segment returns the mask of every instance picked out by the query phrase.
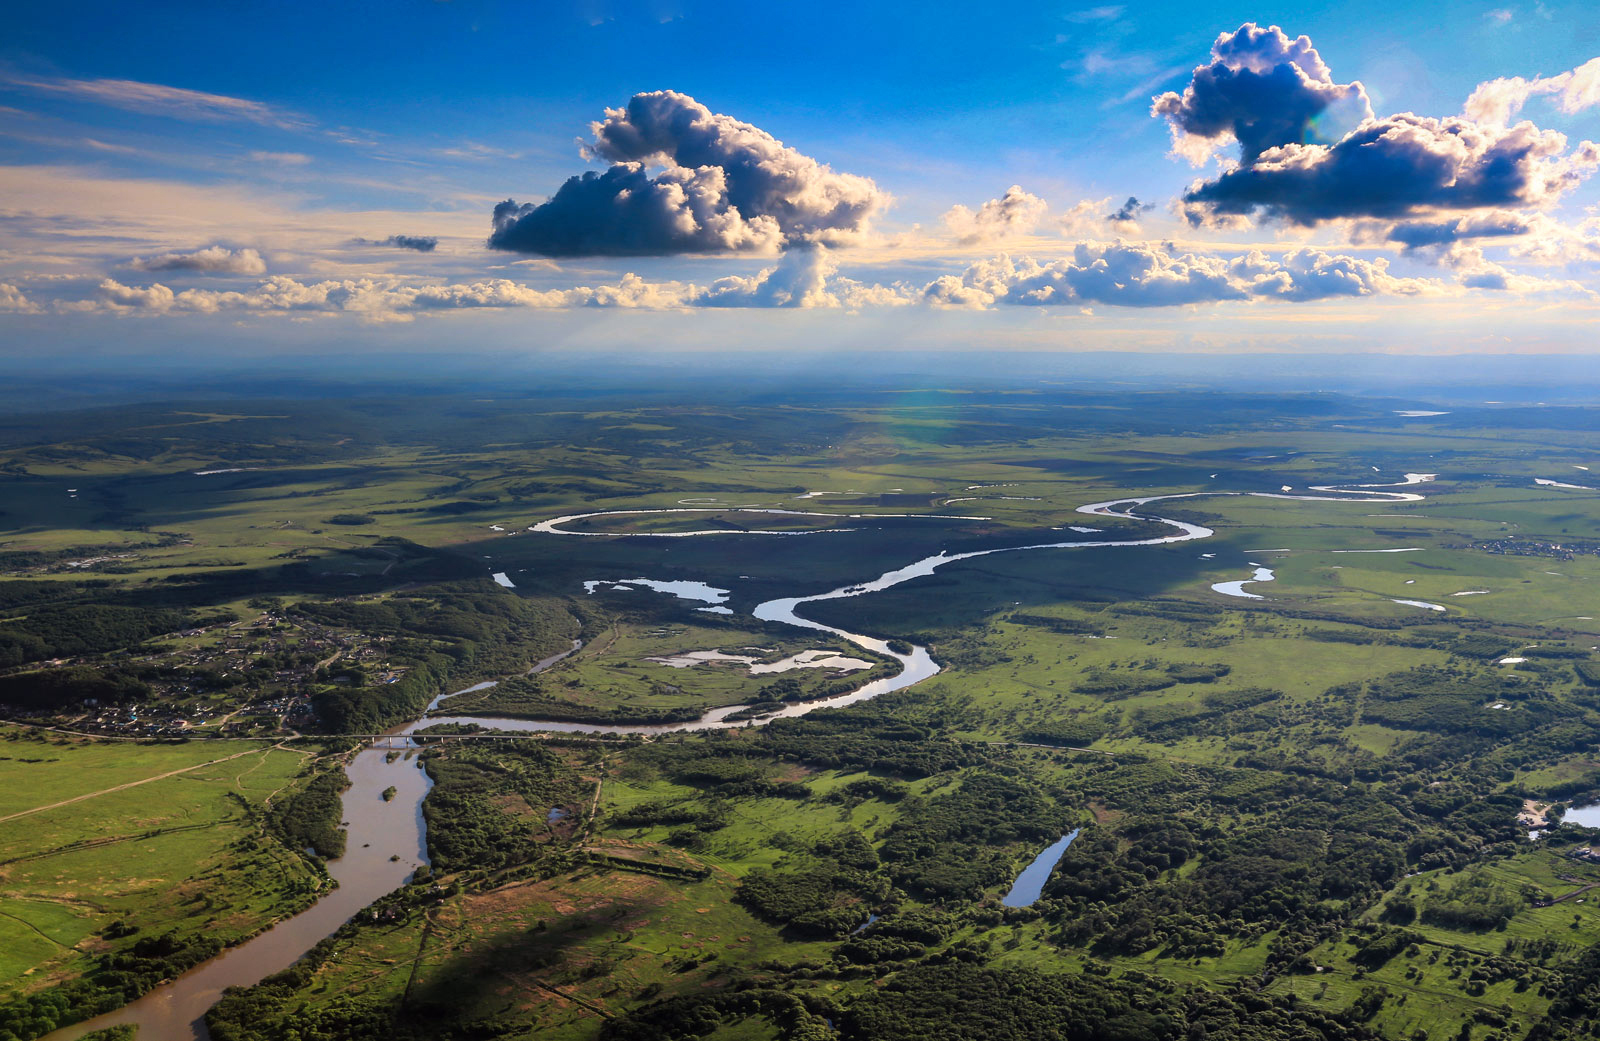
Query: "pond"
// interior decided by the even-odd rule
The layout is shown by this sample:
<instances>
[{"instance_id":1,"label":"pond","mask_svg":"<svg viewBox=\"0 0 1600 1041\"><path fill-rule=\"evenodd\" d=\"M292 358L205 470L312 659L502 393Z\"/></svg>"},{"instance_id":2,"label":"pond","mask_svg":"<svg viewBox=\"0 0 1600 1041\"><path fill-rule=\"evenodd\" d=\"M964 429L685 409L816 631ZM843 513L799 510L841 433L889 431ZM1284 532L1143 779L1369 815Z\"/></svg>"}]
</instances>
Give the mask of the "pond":
<instances>
[{"instance_id":1,"label":"pond","mask_svg":"<svg viewBox=\"0 0 1600 1041\"><path fill-rule=\"evenodd\" d=\"M1591 828L1600 828L1600 803L1568 808L1560 819L1562 824L1569 823Z\"/></svg>"},{"instance_id":2,"label":"pond","mask_svg":"<svg viewBox=\"0 0 1600 1041\"><path fill-rule=\"evenodd\" d=\"M1058 861L1078 835L1081 829L1074 829L1041 852L1018 876L1011 889L1002 900L1003 905L1010 907L1029 907L1039 899L1043 888Z\"/></svg>"}]
</instances>

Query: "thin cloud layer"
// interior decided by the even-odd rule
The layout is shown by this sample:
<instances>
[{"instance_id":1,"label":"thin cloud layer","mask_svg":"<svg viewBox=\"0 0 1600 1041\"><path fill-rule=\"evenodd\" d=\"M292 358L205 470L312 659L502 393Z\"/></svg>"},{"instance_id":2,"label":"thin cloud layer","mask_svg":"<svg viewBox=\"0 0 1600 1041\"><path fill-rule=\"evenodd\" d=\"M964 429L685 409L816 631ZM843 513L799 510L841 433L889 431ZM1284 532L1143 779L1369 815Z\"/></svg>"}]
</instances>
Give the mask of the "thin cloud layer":
<instances>
[{"instance_id":1,"label":"thin cloud layer","mask_svg":"<svg viewBox=\"0 0 1600 1041\"><path fill-rule=\"evenodd\" d=\"M279 129L298 130L311 125L303 118L258 101L188 89L124 79L94 79L54 78L8 75L0 78L5 85L38 93L62 96L136 112L203 122L247 122Z\"/></svg>"},{"instance_id":2,"label":"thin cloud layer","mask_svg":"<svg viewBox=\"0 0 1600 1041\"><path fill-rule=\"evenodd\" d=\"M1249 22L1239 30L1219 37L1212 64L1200 67L1182 95L1171 93L1156 98L1151 114L1167 117L1179 143L1195 138L1209 146L1238 141L1240 161L1211 180L1197 181L1182 197L1184 212L1195 225L1260 215L1302 225L1352 218L1401 218L1432 213L1492 208L1548 207L1600 166L1600 148L1586 140L1568 153L1566 136L1523 122L1509 128L1464 117L1431 118L1408 113L1374 119L1360 83L1337 84L1306 36L1291 41L1276 26L1263 30ZM1330 135L1343 121L1336 117L1340 107L1361 117L1353 128Z\"/></svg>"},{"instance_id":3,"label":"thin cloud layer","mask_svg":"<svg viewBox=\"0 0 1600 1041\"><path fill-rule=\"evenodd\" d=\"M705 285L680 281L651 282L631 273L608 285L542 289L505 279L417 286L397 276L307 281L276 275L246 290L175 289L163 283L135 286L105 278L92 299L57 302L58 312L95 311L124 314L211 314L234 311L269 314L348 313L373 321L402 321L421 313L490 308L544 310L589 308L670 309L715 308L864 310L921 303L938 308L989 309L1000 305L1152 308L1270 300L1297 301L1438 294L1451 289L1446 282L1393 276L1385 260L1373 261L1302 248L1274 257L1254 250L1231 256L1179 250L1171 245L1081 242L1066 256L1044 261L1004 254L971 265L960 275L946 275L922 287L865 283L840 274L835 257L823 247L799 247L786 252L776 264L750 276L728 276ZM1549 283L1507 281L1489 286L1487 263L1472 268L1488 288L1542 288Z\"/></svg>"},{"instance_id":4,"label":"thin cloud layer","mask_svg":"<svg viewBox=\"0 0 1600 1041\"><path fill-rule=\"evenodd\" d=\"M667 255L680 253L771 252L791 243L839 245L860 241L891 198L868 178L839 172L785 145L760 128L714 112L691 97L671 90L636 95L624 108L607 110L606 119L591 125L595 141L585 154L614 164L603 173L591 172L567 180L550 200L538 205L505 201L494 209L490 248L558 257Z\"/></svg>"},{"instance_id":5,"label":"thin cloud layer","mask_svg":"<svg viewBox=\"0 0 1600 1041\"><path fill-rule=\"evenodd\" d=\"M259 252L249 248L234 250L218 245L208 247L190 252L174 252L134 259L128 266L134 269L148 272L177 271L210 274L257 275L266 273L266 265Z\"/></svg>"}]
</instances>

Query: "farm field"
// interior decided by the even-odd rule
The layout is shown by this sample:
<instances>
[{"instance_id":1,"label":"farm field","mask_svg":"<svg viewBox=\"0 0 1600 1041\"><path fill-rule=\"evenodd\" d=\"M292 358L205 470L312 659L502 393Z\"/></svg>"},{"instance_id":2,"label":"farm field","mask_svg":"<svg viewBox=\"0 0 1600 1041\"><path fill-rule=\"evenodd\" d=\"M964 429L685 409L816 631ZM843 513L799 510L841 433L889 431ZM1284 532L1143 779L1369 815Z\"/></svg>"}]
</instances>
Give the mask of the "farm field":
<instances>
[{"instance_id":1,"label":"farm field","mask_svg":"<svg viewBox=\"0 0 1600 1041\"><path fill-rule=\"evenodd\" d=\"M178 949L198 937L224 944L236 942L307 905L327 883L317 866L267 835L266 813L273 801L293 798L310 753L256 742L233 741L159 745L87 740L6 727L0 775L10 796L0 837L0 946L7 997L39 992L39 987L83 978L146 937L170 936Z\"/></svg>"}]
</instances>

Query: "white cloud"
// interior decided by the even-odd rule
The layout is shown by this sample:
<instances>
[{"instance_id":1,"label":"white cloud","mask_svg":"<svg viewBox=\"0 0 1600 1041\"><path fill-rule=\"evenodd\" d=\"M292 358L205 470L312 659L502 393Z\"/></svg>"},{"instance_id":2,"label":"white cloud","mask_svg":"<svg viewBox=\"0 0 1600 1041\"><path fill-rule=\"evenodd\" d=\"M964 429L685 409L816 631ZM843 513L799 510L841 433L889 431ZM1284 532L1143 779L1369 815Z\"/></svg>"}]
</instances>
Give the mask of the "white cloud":
<instances>
[{"instance_id":1,"label":"white cloud","mask_svg":"<svg viewBox=\"0 0 1600 1041\"><path fill-rule=\"evenodd\" d=\"M944 223L964 246L1027 234L1036 230L1045 218L1049 206L1042 198L1027 192L1017 185L1012 185L1001 197L987 201L975 212L963 205L956 205L943 216Z\"/></svg>"},{"instance_id":2,"label":"white cloud","mask_svg":"<svg viewBox=\"0 0 1600 1041\"><path fill-rule=\"evenodd\" d=\"M1079 242L1071 257L1043 262L1004 255L972 265L961 275L938 278L923 290L924 300L937 307L985 308L1001 303L1045 306L1099 304L1129 307L1164 307L1257 299L1306 300L1379 295L1416 295L1440 291L1440 284L1431 280L1397 278L1388 272L1388 262L1333 255L1314 249L1294 250L1275 260L1256 250L1235 257L1179 251L1171 245Z\"/></svg>"},{"instance_id":3,"label":"white cloud","mask_svg":"<svg viewBox=\"0 0 1600 1041\"><path fill-rule=\"evenodd\" d=\"M915 295L907 287L870 285L838 275L836 261L824 247L797 247L786 252L775 267L766 269L751 278L726 278L716 281L705 292L696 294L693 299L696 306L729 307L841 308L853 311L868 307L897 306L912 303Z\"/></svg>"},{"instance_id":4,"label":"white cloud","mask_svg":"<svg viewBox=\"0 0 1600 1041\"><path fill-rule=\"evenodd\" d=\"M1220 34L1213 46L1211 63L1196 68L1183 93L1167 92L1154 99L1150 114L1168 119L1173 139L1173 154L1200 166L1219 148L1231 142L1239 146L1242 162L1248 165L1266 150L1289 143L1333 142L1373 113L1361 82L1339 84L1307 36L1291 38L1278 27L1245 23L1237 31Z\"/></svg>"},{"instance_id":5,"label":"white cloud","mask_svg":"<svg viewBox=\"0 0 1600 1041\"><path fill-rule=\"evenodd\" d=\"M1547 293L1559 293L1577 297L1594 297L1594 293L1576 281L1532 276L1517 272L1487 258L1482 247L1459 245L1451 249L1443 261L1456 271L1458 283L1468 289L1503 291L1524 295Z\"/></svg>"},{"instance_id":6,"label":"white cloud","mask_svg":"<svg viewBox=\"0 0 1600 1041\"><path fill-rule=\"evenodd\" d=\"M631 272L613 284L542 290L503 278L475 282L417 285L396 277L333 279L311 282L276 275L247 290L174 289L162 283L134 287L110 278L101 281L94 299L61 303L59 310L158 314L236 311L272 314L300 312L351 313L370 321L403 321L418 313L482 308L569 309L584 307L664 310L696 307L827 308L854 310L911 303L914 295L904 287L867 285L839 275L831 256L821 247L792 249L775 265L753 276L721 278L708 286L678 281L650 282Z\"/></svg>"},{"instance_id":7,"label":"white cloud","mask_svg":"<svg viewBox=\"0 0 1600 1041\"><path fill-rule=\"evenodd\" d=\"M1469 97L1464 106L1464 113L1469 119L1504 128L1532 97L1552 96L1561 112L1573 114L1600 103L1600 58L1595 58L1572 70L1550 77L1535 76L1531 81L1521 77L1499 78L1480 84Z\"/></svg>"},{"instance_id":8,"label":"white cloud","mask_svg":"<svg viewBox=\"0 0 1600 1041\"><path fill-rule=\"evenodd\" d=\"M7 283L0 283L0 313L25 314L32 314L39 313L39 308L15 285Z\"/></svg>"},{"instance_id":9,"label":"white cloud","mask_svg":"<svg viewBox=\"0 0 1600 1041\"><path fill-rule=\"evenodd\" d=\"M1562 105L1574 111L1600 98L1600 59L1548 81L1498 80L1480 87L1468 105L1468 117L1433 118L1406 112L1375 119L1361 82L1339 84L1305 35L1292 40L1278 28L1247 24L1218 38L1211 63L1197 68L1182 94L1171 92L1156 98L1151 114L1167 118L1181 152L1196 139L1207 149L1236 142L1239 156L1214 178L1193 183L1182 197L1182 210L1194 224L1212 224L1259 216L1307 226L1333 221L1364 218L1395 219L1474 210L1551 206L1600 166L1600 146L1584 140L1569 152L1565 135L1524 122L1507 128L1507 119L1531 93L1558 93Z\"/></svg>"}]
</instances>

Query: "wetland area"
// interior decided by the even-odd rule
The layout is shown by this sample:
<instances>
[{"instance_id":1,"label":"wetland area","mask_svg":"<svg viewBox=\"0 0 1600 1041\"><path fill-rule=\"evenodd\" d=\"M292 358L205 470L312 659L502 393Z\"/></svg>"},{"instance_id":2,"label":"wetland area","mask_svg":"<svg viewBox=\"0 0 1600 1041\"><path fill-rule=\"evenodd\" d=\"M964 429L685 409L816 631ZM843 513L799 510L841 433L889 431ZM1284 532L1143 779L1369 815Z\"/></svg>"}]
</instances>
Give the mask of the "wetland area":
<instances>
[{"instance_id":1,"label":"wetland area","mask_svg":"<svg viewBox=\"0 0 1600 1041\"><path fill-rule=\"evenodd\" d=\"M1532 1029L1578 980L1599 925L1577 892L1600 878L1600 831L1583 798L1600 794L1596 604L1600 517L1580 490L1516 475L1470 408L1415 417L1354 402L1306 411L1297 431L1218 430L1205 445L1155 428L1112 438L1077 428L1079 402L1063 394L1051 461L1021 436L881 443L838 431L827 454L741 456L679 417L674 430L703 442L673 468L627 461L654 437L593 419L612 490L544 490L563 450L554 440L539 460L465 446L419 470L406 439L452 445L449 423L356 454L319 445L308 404L291 439L262 419L294 466L232 450L169 469L170 444L56 478L36 448L13 448L21 523L8 542L9 666L1 777L61 777L68 803L0 805L37 825L1 848L0 931L18 931L0 1023L13 1036L64 1039L131 1025L144 1037L431 1036L628 1037L688 1012L751 1038L863 1029L886 978L905 993L1067 977L1135 996L1155 977L1218 1001L1244 980L1275 1017L1330 1016L1323 1030L1410 1039L1425 1021ZM1581 436L1539 427L1540 468L1585 465ZM92 613L101 643L62 644L63 621ZM1529 830L1518 814L1561 803L1563 822Z\"/></svg>"}]
</instances>

